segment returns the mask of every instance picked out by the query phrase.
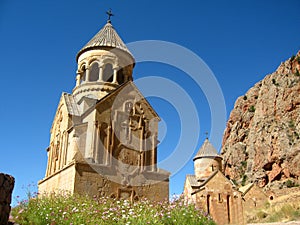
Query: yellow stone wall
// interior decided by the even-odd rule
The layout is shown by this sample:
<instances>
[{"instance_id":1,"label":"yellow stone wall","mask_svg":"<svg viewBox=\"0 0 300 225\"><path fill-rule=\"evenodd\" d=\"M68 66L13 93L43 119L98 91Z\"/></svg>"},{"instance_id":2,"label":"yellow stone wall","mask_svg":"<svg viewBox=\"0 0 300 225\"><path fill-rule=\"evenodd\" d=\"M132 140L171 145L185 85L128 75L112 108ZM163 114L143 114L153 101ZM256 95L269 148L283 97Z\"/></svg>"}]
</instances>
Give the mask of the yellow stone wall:
<instances>
[{"instance_id":1,"label":"yellow stone wall","mask_svg":"<svg viewBox=\"0 0 300 225\"><path fill-rule=\"evenodd\" d=\"M42 180L38 183L39 193L42 194L50 194L55 192L56 193L62 192L63 193L67 192L68 193L74 193L75 173L75 163L73 163L61 170L56 172L56 173Z\"/></svg>"},{"instance_id":2,"label":"yellow stone wall","mask_svg":"<svg viewBox=\"0 0 300 225\"><path fill-rule=\"evenodd\" d=\"M243 206L241 194L239 191L235 190L229 180L225 178L221 172L219 172L206 183L203 190L196 193L196 205L200 208L209 213L214 220L218 225L231 224L244 224Z\"/></svg>"},{"instance_id":3,"label":"yellow stone wall","mask_svg":"<svg viewBox=\"0 0 300 225\"><path fill-rule=\"evenodd\" d=\"M83 163L76 164L75 187L74 192L80 194L86 194L92 197L103 197L122 198L123 192L127 199L127 194L132 195L133 200L137 200L145 198L155 201L160 201L168 199L169 193L169 184L168 180L147 180L145 185L131 186L125 186L121 185L120 178L116 177L113 173L111 174L108 172L101 174L95 170L105 170L106 169L100 166L95 164L91 168L91 165ZM109 168L105 168L108 170L111 170ZM106 176L102 175L106 173Z\"/></svg>"},{"instance_id":4,"label":"yellow stone wall","mask_svg":"<svg viewBox=\"0 0 300 225\"><path fill-rule=\"evenodd\" d=\"M262 207L268 202L268 198L261 188L255 185L253 185L250 189L244 196L243 198L245 199L244 204L244 208L245 212L249 212L255 209Z\"/></svg>"},{"instance_id":5,"label":"yellow stone wall","mask_svg":"<svg viewBox=\"0 0 300 225\"><path fill-rule=\"evenodd\" d=\"M218 170L222 171L220 158L199 158L194 161L194 168L195 174L197 178L206 178L210 176L214 171Z\"/></svg>"}]
</instances>

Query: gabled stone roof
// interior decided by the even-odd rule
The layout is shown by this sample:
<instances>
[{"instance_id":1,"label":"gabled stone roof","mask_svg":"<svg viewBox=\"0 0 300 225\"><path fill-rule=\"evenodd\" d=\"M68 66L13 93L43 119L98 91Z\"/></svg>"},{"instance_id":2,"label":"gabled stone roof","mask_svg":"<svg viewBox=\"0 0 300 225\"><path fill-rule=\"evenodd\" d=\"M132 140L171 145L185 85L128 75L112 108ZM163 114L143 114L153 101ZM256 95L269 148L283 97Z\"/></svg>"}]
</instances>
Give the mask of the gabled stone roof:
<instances>
[{"instance_id":1,"label":"gabled stone roof","mask_svg":"<svg viewBox=\"0 0 300 225\"><path fill-rule=\"evenodd\" d=\"M197 158L212 157L220 157L217 152L217 151L214 147L209 141L210 140L206 139L196 155L193 159L194 160L199 159Z\"/></svg>"},{"instance_id":2,"label":"gabled stone roof","mask_svg":"<svg viewBox=\"0 0 300 225\"><path fill-rule=\"evenodd\" d=\"M199 187L199 184L195 175L187 175L186 178L189 182L192 187Z\"/></svg>"},{"instance_id":3,"label":"gabled stone roof","mask_svg":"<svg viewBox=\"0 0 300 225\"><path fill-rule=\"evenodd\" d=\"M246 185L239 188L239 191L243 193L244 196L250 189L251 189L254 184L255 183L250 183Z\"/></svg>"},{"instance_id":4,"label":"gabled stone roof","mask_svg":"<svg viewBox=\"0 0 300 225\"><path fill-rule=\"evenodd\" d=\"M86 50L95 48L100 47L107 47L116 48L122 50L127 53L133 58L134 58L120 37L115 30L110 22L107 22L105 26L85 45L78 53L77 56L77 60L79 56L79 55L86 51Z\"/></svg>"},{"instance_id":5,"label":"gabled stone roof","mask_svg":"<svg viewBox=\"0 0 300 225\"><path fill-rule=\"evenodd\" d=\"M161 120L159 116L156 111L155 111L147 100L142 94L136 86L133 81L127 81L118 87L113 91L97 101L96 105L101 104L103 104L103 102L108 101L111 99L112 99L122 91L124 90L124 92L123 94L131 90L135 91L135 93L139 96L138 100L139 99L144 102L147 108L147 111L153 115L153 117L158 119L159 122ZM86 116L90 113L91 113L94 108L94 106L84 112L81 116L85 117Z\"/></svg>"},{"instance_id":6,"label":"gabled stone roof","mask_svg":"<svg viewBox=\"0 0 300 225\"><path fill-rule=\"evenodd\" d=\"M67 109L69 114L75 116L80 116L80 112L74 98L71 94L65 93L63 93L63 95L66 105Z\"/></svg>"}]
</instances>

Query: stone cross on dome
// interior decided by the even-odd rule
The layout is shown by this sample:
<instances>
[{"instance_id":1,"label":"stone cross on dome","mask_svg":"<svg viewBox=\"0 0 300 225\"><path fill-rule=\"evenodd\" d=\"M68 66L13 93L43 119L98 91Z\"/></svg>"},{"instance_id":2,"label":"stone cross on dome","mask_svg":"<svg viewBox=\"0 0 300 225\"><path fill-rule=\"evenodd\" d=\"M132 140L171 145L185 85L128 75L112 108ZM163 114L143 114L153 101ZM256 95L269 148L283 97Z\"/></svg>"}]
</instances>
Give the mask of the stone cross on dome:
<instances>
[{"instance_id":1,"label":"stone cross on dome","mask_svg":"<svg viewBox=\"0 0 300 225\"><path fill-rule=\"evenodd\" d=\"M208 134L209 134L206 130L205 135L207 140L208 138Z\"/></svg>"},{"instance_id":2,"label":"stone cross on dome","mask_svg":"<svg viewBox=\"0 0 300 225\"><path fill-rule=\"evenodd\" d=\"M111 9L110 9L105 13L108 15L108 19L107 22L110 23L111 23L111 17L115 15L113 14Z\"/></svg>"}]
</instances>

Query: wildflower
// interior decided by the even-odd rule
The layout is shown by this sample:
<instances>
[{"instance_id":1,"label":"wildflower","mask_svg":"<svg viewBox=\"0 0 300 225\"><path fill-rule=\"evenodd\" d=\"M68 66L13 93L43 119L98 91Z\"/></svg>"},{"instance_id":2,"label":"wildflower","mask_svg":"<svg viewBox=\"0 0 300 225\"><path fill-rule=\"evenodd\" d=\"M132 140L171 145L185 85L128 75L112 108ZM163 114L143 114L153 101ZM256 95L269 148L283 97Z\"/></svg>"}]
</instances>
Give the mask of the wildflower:
<instances>
[{"instance_id":1,"label":"wildflower","mask_svg":"<svg viewBox=\"0 0 300 225\"><path fill-rule=\"evenodd\" d=\"M21 214L24 210L25 209L20 209L18 213L19 214Z\"/></svg>"}]
</instances>

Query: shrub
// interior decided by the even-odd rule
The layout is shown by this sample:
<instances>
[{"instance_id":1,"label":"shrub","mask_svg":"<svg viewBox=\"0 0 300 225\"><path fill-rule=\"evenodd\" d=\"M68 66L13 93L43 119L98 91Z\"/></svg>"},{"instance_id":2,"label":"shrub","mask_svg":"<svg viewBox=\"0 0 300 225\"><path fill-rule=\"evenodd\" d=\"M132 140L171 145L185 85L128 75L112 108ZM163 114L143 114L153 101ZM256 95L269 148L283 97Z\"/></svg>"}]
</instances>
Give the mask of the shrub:
<instances>
[{"instance_id":1,"label":"shrub","mask_svg":"<svg viewBox=\"0 0 300 225\"><path fill-rule=\"evenodd\" d=\"M291 180L287 180L285 184L287 185L285 186L289 188L294 187L294 182Z\"/></svg>"},{"instance_id":2,"label":"shrub","mask_svg":"<svg viewBox=\"0 0 300 225\"><path fill-rule=\"evenodd\" d=\"M255 107L253 105L249 107L248 110L250 112L255 112Z\"/></svg>"},{"instance_id":3,"label":"shrub","mask_svg":"<svg viewBox=\"0 0 300 225\"><path fill-rule=\"evenodd\" d=\"M259 211L256 215L258 219L262 219L267 217L269 215L267 213L263 211Z\"/></svg>"},{"instance_id":4,"label":"shrub","mask_svg":"<svg viewBox=\"0 0 300 225\"><path fill-rule=\"evenodd\" d=\"M292 58L291 56L290 61L293 61L295 59L295 55L292 55Z\"/></svg>"},{"instance_id":5,"label":"shrub","mask_svg":"<svg viewBox=\"0 0 300 225\"><path fill-rule=\"evenodd\" d=\"M293 120L290 120L288 123L289 128L295 128L295 125Z\"/></svg>"},{"instance_id":6,"label":"shrub","mask_svg":"<svg viewBox=\"0 0 300 225\"><path fill-rule=\"evenodd\" d=\"M241 163L242 167L247 167L247 161L242 161Z\"/></svg>"},{"instance_id":7,"label":"shrub","mask_svg":"<svg viewBox=\"0 0 300 225\"><path fill-rule=\"evenodd\" d=\"M238 185L237 181L234 179L231 180L234 185Z\"/></svg>"},{"instance_id":8,"label":"shrub","mask_svg":"<svg viewBox=\"0 0 300 225\"><path fill-rule=\"evenodd\" d=\"M247 178L247 175L243 175L241 185L244 186L245 186Z\"/></svg>"}]
</instances>

